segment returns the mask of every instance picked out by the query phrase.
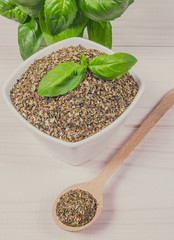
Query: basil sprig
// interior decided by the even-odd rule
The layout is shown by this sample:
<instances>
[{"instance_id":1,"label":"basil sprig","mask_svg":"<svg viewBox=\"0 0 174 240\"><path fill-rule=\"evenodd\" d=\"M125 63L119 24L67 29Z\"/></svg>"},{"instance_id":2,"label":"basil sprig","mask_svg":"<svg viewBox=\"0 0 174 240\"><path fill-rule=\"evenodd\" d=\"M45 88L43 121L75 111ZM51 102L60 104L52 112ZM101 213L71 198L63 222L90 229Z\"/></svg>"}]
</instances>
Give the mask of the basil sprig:
<instances>
[{"instance_id":1,"label":"basil sprig","mask_svg":"<svg viewBox=\"0 0 174 240\"><path fill-rule=\"evenodd\" d=\"M125 53L117 53L110 55L101 55L94 58L88 63L83 53L80 58L81 65L77 63L73 62L68 62L62 63L57 66L53 69L49 71L47 75L44 76L40 83L37 91L38 95L43 96L52 97L62 95L72 90L78 86L83 79L88 68L95 75L100 78L104 80L112 80L116 78L120 78L123 75L130 69L132 68L137 61L135 57L129 54Z\"/></svg>"},{"instance_id":2,"label":"basil sprig","mask_svg":"<svg viewBox=\"0 0 174 240\"><path fill-rule=\"evenodd\" d=\"M76 37L83 37L83 31L87 26L88 38L109 48L112 48L112 28L111 21L121 16L134 1L135 0L0 0L0 15L10 19L12 19L21 23L20 27L20 31L18 31L18 43L20 48L20 52L23 59L27 58L40 49L40 46L49 45L67 38ZM31 22L28 26L28 23L32 18L32 22L37 21L37 28L31 26ZM44 40L41 45L40 37L42 34ZM37 33L40 28L41 34ZM24 36L26 40L22 40ZM27 38L26 36L27 31Z\"/></svg>"}]
</instances>

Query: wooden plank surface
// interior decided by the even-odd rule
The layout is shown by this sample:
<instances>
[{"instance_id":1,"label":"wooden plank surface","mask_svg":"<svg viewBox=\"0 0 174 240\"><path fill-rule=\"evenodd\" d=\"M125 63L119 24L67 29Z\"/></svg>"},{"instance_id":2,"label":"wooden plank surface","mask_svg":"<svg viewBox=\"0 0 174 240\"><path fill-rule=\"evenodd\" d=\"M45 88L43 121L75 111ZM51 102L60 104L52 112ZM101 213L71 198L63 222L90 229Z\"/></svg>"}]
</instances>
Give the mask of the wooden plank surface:
<instances>
[{"instance_id":1,"label":"wooden plank surface","mask_svg":"<svg viewBox=\"0 0 174 240\"><path fill-rule=\"evenodd\" d=\"M174 46L174 27L173 29L174 19L173 15L174 7L174 2L171 0L164 0L166 1L158 0L159 1L153 0L135 0L134 4L132 4L122 16L118 19L113 22L113 26L114 46L155 46L153 47L160 46Z\"/></svg>"},{"instance_id":2,"label":"wooden plank surface","mask_svg":"<svg viewBox=\"0 0 174 240\"><path fill-rule=\"evenodd\" d=\"M0 239L5 240L32 240L46 240L67 239L77 240L94 239L145 240L149 239L156 240L174 240L174 107L167 113L122 165L109 181L105 188L104 195L104 209L100 217L94 225L83 232L77 233L65 232L57 227L51 218L51 207L58 193L71 184L89 180L98 174L121 145L138 126L153 107L170 88L174 87L174 19L173 12L174 4L172 0L161 1L139 0L118 20L113 22L114 39L113 50L118 51L123 51L131 53L139 59L135 67L137 74L144 80L146 88L142 98L122 127L109 147L103 152L90 161L78 167L74 167L60 161L45 150L35 138L16 118L8 108L3 99L2 94L0 96ZM11 73L22 61L19 55L17 40L17 23L0 17L0 81L1 87Z\"/></svg>"}]
</instances>

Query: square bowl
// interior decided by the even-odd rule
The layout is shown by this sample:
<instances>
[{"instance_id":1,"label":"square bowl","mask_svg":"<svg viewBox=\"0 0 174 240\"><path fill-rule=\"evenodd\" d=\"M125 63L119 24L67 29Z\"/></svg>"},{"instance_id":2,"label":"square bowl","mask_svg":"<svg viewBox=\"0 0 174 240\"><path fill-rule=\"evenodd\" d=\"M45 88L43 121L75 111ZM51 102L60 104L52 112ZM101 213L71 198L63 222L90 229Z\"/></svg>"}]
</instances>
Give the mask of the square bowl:
<instances>
[{"instance_id":1,"label":"square bowl","mask_svg":"<svg viewBox=\"0 0 174 240\"><path fill-rule=\"evenodd\" d=\"M139 100L143 92L144 88L144 84L135 73L133 70L129 71L138 85L139 89L133 101L123 113L114 121L110 125L106 127L102 130L95 134L83 140L76 142L67 142L51 136L39 130L22 117L12 104L10 97L10 91L13 87L17 80L28 68L32 64L34 60L41 58L59 49L64 47L81 45L84 47L98 50L107 54L113 54L113 51L99 44L92 41L77 37L74 37L60 41L41 50L30 57L22 63L8 79L5 84L3 88L3 95L6 102L12 111L21 122L30 129L35 136L44 144L46 148L49 148L54 155L60 160L64 161L72 165L79 165L89 160L93 157L102 152L111 141L113 136L129 114L135 106Z\"/></svg>"}]
</instances>

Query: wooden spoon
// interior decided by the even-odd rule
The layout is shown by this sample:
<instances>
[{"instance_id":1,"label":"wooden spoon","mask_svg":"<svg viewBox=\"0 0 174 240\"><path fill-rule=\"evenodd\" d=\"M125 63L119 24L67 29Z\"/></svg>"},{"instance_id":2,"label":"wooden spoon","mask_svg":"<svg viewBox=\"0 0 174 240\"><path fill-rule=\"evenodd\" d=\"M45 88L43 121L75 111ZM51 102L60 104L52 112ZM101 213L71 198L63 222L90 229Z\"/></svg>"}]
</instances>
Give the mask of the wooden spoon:
<instances>
[{"instance_id":1,"label":"wooden spoon","mask_svg":"<svg viewBox=\"0 0 174 240\"><path fill-rule=\"evenodd\" d=\"M169 91L154 109L148 116L137 130L132 135L121 148L118 152L113 158L106 166L97 177L92 180L88 182L76 184L71 186L66 189L61 193L59 195L55 201L52 211L53 218L57 225L63 229L67 231L80 231L90 226L98 217L102 210L103 204L103 189L104 185L110 177L115 171L119 166L128 156L135 148L153 127L167 111L171 108L174 103L174 88ZM97 201L97 210L95 215L93 219L87 224L83 226L79 227L74 227L68 226L62 223L58 218L56 214L56 209L57 203L62 195L67 192L71 190L75 190L76 189L80 189L88 192L92 194Z\"/></svg>"}]
</instances>

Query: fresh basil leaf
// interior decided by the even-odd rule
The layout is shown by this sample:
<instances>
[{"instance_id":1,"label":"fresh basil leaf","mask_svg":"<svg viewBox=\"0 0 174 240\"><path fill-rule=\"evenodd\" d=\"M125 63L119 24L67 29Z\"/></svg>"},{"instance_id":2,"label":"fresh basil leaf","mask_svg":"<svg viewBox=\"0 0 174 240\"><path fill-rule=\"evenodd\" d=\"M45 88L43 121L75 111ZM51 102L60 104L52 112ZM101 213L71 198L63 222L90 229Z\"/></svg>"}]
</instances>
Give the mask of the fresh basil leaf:
<instances>
[{"instance_id":1,"label":"fresh basil leaf","mask_svg":"<svg viewBox=\"0 0 174 240\"><path fill-rule=\"evenodd\" d=\"M48 73L41 81L37 91L38 95L52 97L62 95L72 90L78 86L83 79L87 68L86 66L77 64L79 63L71 62L66 62L60 64L50 71Z\"/></svg>"},{"instance_id":2,"label":"fresh basil leaf","mask_svg":"<svg viewBox=\"0 0 174 240\"><path fill-rule=\"evenodd\" d=\"M10 19L16 20L17 21L21 23L24 23L27 19L27 14L20 10L19 6L18 6L11 0L0 0L0 13L1 15Z\"/></svg>"},{"instance_id":3,"label":"fresh basil leaf","mask_svg":"<svg viewBox=\"0 0 174 240\"><path fill-rule=\"evenodd\" d=\"M111 49L112 47L112 26L110 22L109 21L103 22L98 22L93 20L89 20L87 25L88 35L89 39L105 46Z\"/></svg>"},{"instance_id":4,"label":"fresh basil leaf","mask_svg":"<svg viewBox=\"0 0 174 240\"><path fill-rule=\"evenodd\" d=\"M74 37L76 37L83 34L83 31L87 23L87 18L83 15L81 11L78 11L77 15L75 19L69 28L68 28L62 32L56 35L51 35L46 25L44 15L44 10L42 6L40 12L39 16L39 20L40 24L44 37L45 41L46 41L47 45L50 45L57 42L67 38Z\"/></svg>"},{"instance_id":5,"label":"fresh basil leaf","mask_svg":"<svg viewBox=\"0 0 174 240\"><path fill-rule=\"evenodd\" d=\"M21 10L25 13L31 17L35 18L38 17L41 5L40 7L40 5L32 6L18 5Z\"/></svg>"},{"instance_id":6,"label":"fresh basil leaf","mask_svg":"<svg viewBox=\"0 0 174 240\"><path fill-rule=\"evenodd\" d=\"M112 55L101 55L96 57L89 61L89 65L88 66L90 70L91 71L98 77L105 80L112 80L116 78L120 78L123 75L130 69L132 68L137 61L137 59L133 56L129 54L125 53L116 53Z\"/></svg>"},{"instance_id":7,"label":"fresh basil leaf","mask_svg":"<svg viewBox=\"0 0 174 240\"><path fill-rule=\"evenodd\" d=\"M27 14L31 17L35 18L38 17L39 12L41 7L44 3L44 0L13 0L13 2L17 4L22 11Z\"/></svg>"},{"instance_id":8,"label":"fresh basil leaf","mask_svg":"<svg viewBox=\"0 0 174 240\"><path fill-rule=\"evenodd\" d=\"M73 22L76 16L77 9L75 0L46 0L45 3L45 10L44 8L45 14L45 19L47 26L50 31L51 35L55 35L63 31L69 27Z\"/></svg>"},{"instance_id":9,"label":"fresh basil leaf","mask_svg":"<svg viewBox=\"0 0 174 240\"><path fill-rule=\"evenodd\" d=\"M110 21L121 16L125 11L128 7L128 6L134 2L134 0L99 0L95 1L89 0L80 0L79 3L79 5L84 14L89 18L96 21Z\"/></svg>"},{"instance_id":10,"label":"fresh basil leaf","mask_svg":"<svg viewBox=\"0 0 174 240\"><path fill-rule=\"evenodd\" d=\"M13 2L19 5L32 6L40 5L45 1L43 0L13 0Z\"/></svg>"},{"instance_id":11,"label":"fresh basil leaf","mask_svg":"<svg viewBox=\"0 0 174 240\"><path fill-rule=\"evenodd\" d=\"M37 51L41 43L43 36L40 28L39 23L37 19L32 18L29 22L22 24L19 25L18 30L18 42L20 50L21 55L24 60L26 59Z\"/></svg>"}]
</instances>

